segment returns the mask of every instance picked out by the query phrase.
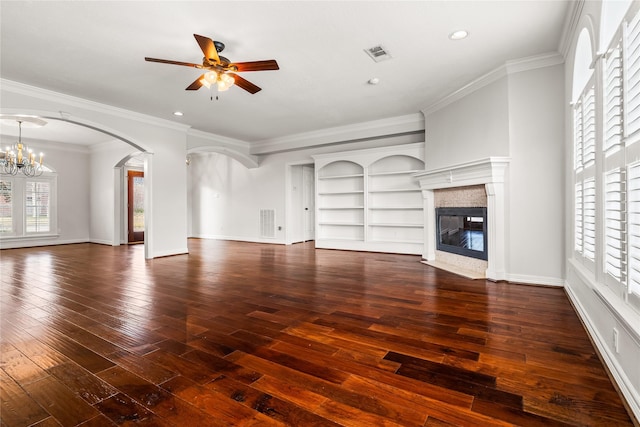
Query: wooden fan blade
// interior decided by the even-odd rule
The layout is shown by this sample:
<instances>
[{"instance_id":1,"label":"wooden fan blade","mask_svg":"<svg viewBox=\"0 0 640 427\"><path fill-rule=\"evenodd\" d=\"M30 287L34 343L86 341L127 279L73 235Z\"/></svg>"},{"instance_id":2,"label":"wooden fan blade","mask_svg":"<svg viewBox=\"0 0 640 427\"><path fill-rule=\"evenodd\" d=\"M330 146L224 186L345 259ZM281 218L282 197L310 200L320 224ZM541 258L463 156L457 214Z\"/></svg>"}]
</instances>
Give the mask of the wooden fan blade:
<instances>
[{"instance_id":1,"label":"wooden fan blade","mask_svg":"<svg viewBox=\"0 0 640 427\"><path fill-rule=\"evenodd\" d=\"M234 84L252 94L258 93L261 89L261 88L245 79L236 74L230 73L226 73L229 75L233 77L235 82Z\"/></svg>"},{"instance_id":2,"label":"wooden fan blade","mask_svg":"<svg viewBox=\"0 0 640 427\"><path fill-rule=\"evenodd\" d=\"M280 70L276 60L264 60L262 61L242 62L229 64L231 67L235 67L237 72L255 71L276 70Z\"/></svg>"},{"instance_id":3,"label":"wooden fan blade","mask_svg":"<svg viewBox=\"0 0 640 427\"><path fill-rule=\"evenodd\" d=\"M198 43L204 55L207 59L216 63L220 63L220 59L217 51L212 40L210 38L194 34L194 36Z\"/></svg>"},{"instance_id":4,"label":"wooden fan blade","mask_svg":"<svg viewBox=\"0 0 640 427\"><path fill-rule=\"evenodd\" d=\"M202 83L201 81L204 77L206 75L202 74L192 83L184 90L198 90L201 86L202 88Z\"/></svg>"},{"instance_id":5,"label":"wooden fan blade","mask_svg":"<svg viewBox=\"0 0 640 427\"><path fill-rule=\"evenodd\" d=\"M196 68L203 68L201 64L197 64L184 62L169 60L159 59L155 58L145 57L145 61L163 63L176 65L193 67Z\"/></svg>"}]
</instances>

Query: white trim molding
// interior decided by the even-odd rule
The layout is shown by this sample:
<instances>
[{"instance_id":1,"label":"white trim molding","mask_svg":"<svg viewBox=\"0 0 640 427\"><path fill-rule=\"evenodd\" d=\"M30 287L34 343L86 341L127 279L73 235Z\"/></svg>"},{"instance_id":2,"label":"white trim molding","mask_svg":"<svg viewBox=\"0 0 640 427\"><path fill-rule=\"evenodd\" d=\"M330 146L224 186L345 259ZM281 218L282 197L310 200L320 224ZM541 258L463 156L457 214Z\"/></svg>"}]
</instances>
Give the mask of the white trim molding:
<instances>
[{"instance_id":1,"label":"white trim molding","mask_svg":"<svg viewBox=\"0 0 640 427\"><path fill-rule=\"evenodd\" d=\"M193 154L197 154L216 153L225 155L232 158L236 160L249 169L259 168L259 162L257 157L255 156L243 153L234 149L229 148L221 146L198 146L187 151L187 155Z\"/></svg>"},{"instance_id":2,"label":"white trim molding","mask_svg":"<svg viewBox=\"0 0 640 427\"><path fill-rule=\"evenodd\" d=\"M552 52L544 54L507 61L499 67L489 72L470 82L459 89L433 103L428 105L421 109L425 117L465 97L474 92L511 74L562 64L564 61L564 57L556 52Z\"/></svg>"},{"instance_id":3,"label":"white trim molding","mask_svg":"<svg viewBox=\"0 0 640 427\"><path fill-rule=\"evenodd\" d=\"M308 148L312 147L381 137L420 132L424 132L425 126L424 116L419 112L413 114L337 127L286 136L285 137L261 140L251 144L251 154L261 155Z\"/></svg>"},{"instance_id":4,"label":"white trim molding","mask_svg":"<svg viewBox=\"0 0 640 427\"><path fill-rule=\"evenodd\" d=\"M635 419L640 420L640 391L637 386L638 378L638 363L640 352L640 343L638 335L637 325L632 325L616 311L620 308L614 307L600 291L595 283L590 279L591 273L587 271L577 263L570 259L568 263L567 281L565 285L565 291L572 304L609 371ZM618 353L613 347L610 332L612 327L618 327L622 347ZM638 319L637 315L632 315L631 319Z\"/></svg>"},{"instance_id":5,"label":"white trim molding","mask_svg":"<svg viewBox=\"0 0 640 427\"><path fill-rule=\"evenodd\" d=\"M9 92L55 102L59 103L63 102L68 105L119 117L174 130L186 132L189 126L148 115L81 98L66 94L45 89L5 79L0 79L0 84L3 90ZM73 122L70 118L72 114L60 111L58 119Z\"/></svg>"}]
</instances>

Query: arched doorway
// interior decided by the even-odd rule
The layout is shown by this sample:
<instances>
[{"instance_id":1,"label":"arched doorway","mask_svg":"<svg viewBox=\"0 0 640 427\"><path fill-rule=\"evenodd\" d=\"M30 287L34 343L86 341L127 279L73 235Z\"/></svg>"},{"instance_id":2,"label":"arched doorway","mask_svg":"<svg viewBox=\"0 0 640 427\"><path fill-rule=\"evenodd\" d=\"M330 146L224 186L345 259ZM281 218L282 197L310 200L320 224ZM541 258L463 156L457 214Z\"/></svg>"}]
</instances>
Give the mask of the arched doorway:
<instances>
[{"instance_id":1,"label":"arched doorway","mask_svg":"<svg viewBox=\"0 0 640 427\"><path fill-rule=\"evenodd\" d=\"M13 110L1 109L0 118L26 116L39 117L49 124L49 134L41 134L39 142L57 155L52 158L45 155L45 163L47 158L60 164L57 168L63 175L68 170L82 170L85 175L67 178L67 182L86 181L89 188L83 190L83 194L88 193L77 205L68 209L86 210L89 217L86 235L91 242L119 246L122 221L119 214L121 187L119 178L112 172L121 160L136 155L143 156L139 167L144 171L148 170L153 157L145 154L150 152L142 144L114 129L78 118L71 119L60 113L23 109ZM148 243L152 236L149 225L145 224L145 258L151 258ZM151 213L151 207L149 199L144 197L144 212ZM145 193L150 192L151 181L145 181L144 186ZM68 185L60 191L76 191L76 186ZM65 196L62 201L72 198L76 194L70 193ZM60 239L60 243L70 243L69 239ZM67 224L66 231L76 224ZM53 239L48 244L56 244L57 240ZM64 152L73 152L73 155L65 155Z\"/></svg>"}]
</instances>

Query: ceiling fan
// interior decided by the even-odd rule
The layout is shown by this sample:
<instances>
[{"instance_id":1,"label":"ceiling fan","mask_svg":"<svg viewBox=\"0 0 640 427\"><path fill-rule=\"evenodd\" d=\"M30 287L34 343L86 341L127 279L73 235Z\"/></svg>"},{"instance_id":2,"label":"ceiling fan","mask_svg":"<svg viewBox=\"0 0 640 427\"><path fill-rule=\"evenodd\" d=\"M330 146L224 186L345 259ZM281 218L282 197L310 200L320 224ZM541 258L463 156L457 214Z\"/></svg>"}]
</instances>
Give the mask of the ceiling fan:
<instances>
[{"instance_id":1,"label":"ceiling fan","mask_svg":"<svg viewBox=\"0 0 640 427\"><path fill-rule=\"evenodd\" d=\"M275 60L267 60L247 62L240 62L232 63L226 58L218 54L226 48L223 42L215 41L201 35L193 34L204 55L202 64L184 62L145 57L145 61L187 66L208 71L201 75L192 83L185 90L198 90L201 86L209 87L216 85L219 91L225 91L234 84L252 94L257 93L261 88L245 79L234 73L239 72L277 70L280 68Z\"/></svg>"}]
</instances>

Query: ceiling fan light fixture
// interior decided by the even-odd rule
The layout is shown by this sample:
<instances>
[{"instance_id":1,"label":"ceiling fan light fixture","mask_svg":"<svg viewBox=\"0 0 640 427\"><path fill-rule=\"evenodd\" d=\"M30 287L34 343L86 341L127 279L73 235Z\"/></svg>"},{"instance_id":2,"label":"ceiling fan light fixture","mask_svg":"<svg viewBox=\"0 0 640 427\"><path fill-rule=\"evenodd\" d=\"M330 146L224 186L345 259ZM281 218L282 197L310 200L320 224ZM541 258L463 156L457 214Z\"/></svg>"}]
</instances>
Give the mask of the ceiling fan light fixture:
<instances>
[{"instance_id":1,"label":"ceiling fan light fixture","mask_svg":"<svg viewBox=\"0 0 640 427\"><path fill-rule=\"evenodd\" d=\"M206 73L205 74L205 80L211 84L214 84L218 79L218 74L214 71L210 71Z\"/></svg>"},{"instance_id":2,"label":"ceiling fan light fixture","mask_svg":"<svg viewBox=\"0 0 640 427\"><path fill-rule=\"evenodd\" d=\"M235 79L231 76L227 74L221 74L218 79L217 86L218 84L218 91L225 91L229 89L235 82Z\"/></svg>"}]
</instances>

